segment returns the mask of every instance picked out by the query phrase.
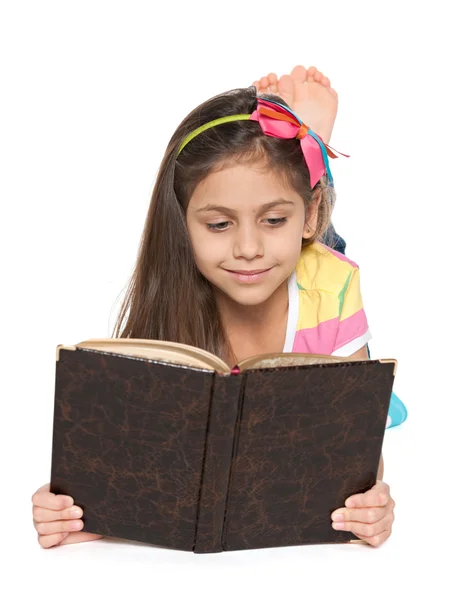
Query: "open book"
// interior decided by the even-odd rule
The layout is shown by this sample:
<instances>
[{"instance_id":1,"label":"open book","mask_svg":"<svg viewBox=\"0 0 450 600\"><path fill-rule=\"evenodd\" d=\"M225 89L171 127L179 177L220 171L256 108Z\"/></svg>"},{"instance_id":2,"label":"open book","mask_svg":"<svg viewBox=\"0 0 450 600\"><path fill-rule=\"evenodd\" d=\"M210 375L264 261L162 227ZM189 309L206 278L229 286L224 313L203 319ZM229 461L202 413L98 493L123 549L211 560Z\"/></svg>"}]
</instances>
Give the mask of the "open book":
<instances>
[{"instance_id":1,"label":"open book","mask_svg":"<svg viewBox=\"0 0 450 600\"><path fill-rule=\"evenodd\" d=\"M218 357L197 348L176 343L136 339L91 339L72 346L57 345L51 479L51 492L69 494L84 511L84 531L198 553L318 543L346 542L357 539L351 533L332 530L330 515L349 496L373 487L376 477L397 361L393 360L355 360L326 356L291 354L261 355L248 359L231 369Z\"/></svg>"}]
</instances>

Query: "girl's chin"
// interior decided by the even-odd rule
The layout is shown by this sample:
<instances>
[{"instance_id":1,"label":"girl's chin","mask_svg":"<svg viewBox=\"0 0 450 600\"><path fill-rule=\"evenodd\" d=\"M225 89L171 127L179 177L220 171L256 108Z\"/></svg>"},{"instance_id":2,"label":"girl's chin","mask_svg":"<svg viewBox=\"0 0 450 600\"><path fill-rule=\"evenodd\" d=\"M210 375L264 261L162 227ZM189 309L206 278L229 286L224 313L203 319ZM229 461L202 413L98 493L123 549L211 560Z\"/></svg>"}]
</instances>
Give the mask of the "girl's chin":
<instances>
[{"instance_id":1,"label":"girl's chin","mask_svg":"<svg viewBox=\"0 0 450 600\"><path fill-rule=\"evenodd\" d=\"M219 298L224 302L229 302L244 307L251 307L260 305L269 299L273 294L274 290L264 291L260 289L246 289L236 292L236 290L226 290L222 288L217 290Z\"/></svg>"}]
</instances>

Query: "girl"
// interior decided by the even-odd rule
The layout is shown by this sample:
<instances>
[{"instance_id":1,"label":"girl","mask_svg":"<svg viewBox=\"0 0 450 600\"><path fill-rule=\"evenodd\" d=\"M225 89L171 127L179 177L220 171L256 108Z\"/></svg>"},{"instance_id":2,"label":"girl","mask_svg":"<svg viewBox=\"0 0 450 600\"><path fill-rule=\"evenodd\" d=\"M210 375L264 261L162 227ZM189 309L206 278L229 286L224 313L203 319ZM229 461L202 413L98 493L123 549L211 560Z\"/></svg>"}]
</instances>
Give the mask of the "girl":
<instances>
[{"instance_id":1,"label":"girl","mask_svg":"<svg viewBox=\"0 0 450 600\"><path fill-rule=\"evenodd\" d=\"M368 358L366 345L370 335L360 295L358 266L342 254L319 242L329 227L334 193L327 155L332 153L315 133L299 120L280 96L257 97L255 87L231 91L212 98L194 110L180 125L170 141L157 178L143 235L137 265L117 321L114 336L170 340L200 347L220 356L231 366L247 357L261 353L288 351ZM387 484L382 482L383 462L381 457L376 485L368 492L352 496L332 515L331 528L350 531L373 546L378 546L391 535L394 503ZM32 496L34 521L42 547L97 539L102 536L82 532L82 511L69 496L50 494L48 483Z\"/></svg>"}]
</instances>

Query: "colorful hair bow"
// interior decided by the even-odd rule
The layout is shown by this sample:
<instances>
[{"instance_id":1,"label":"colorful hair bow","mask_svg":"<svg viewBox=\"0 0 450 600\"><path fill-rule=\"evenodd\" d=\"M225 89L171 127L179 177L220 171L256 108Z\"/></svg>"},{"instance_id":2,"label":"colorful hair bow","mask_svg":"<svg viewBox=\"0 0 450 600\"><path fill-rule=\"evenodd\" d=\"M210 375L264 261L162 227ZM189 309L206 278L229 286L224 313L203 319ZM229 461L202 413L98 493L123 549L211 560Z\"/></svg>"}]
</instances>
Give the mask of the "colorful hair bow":
<instances>
[{"instance_id":1,"label":"colorful hair bow","mask_svg":"<svg viewBox=\"0 0 450 600\"><path fill-rule=\"evenodd\" d=\"M219 124L241 120L250 120L258 122L262 130L266 135L283 139L291 139L296 138L300 140L300 144L310 175L310 186L314 187L322 176L327 173L330 185L334 185L329 165L328 157L337 158L331 148L316 134L298 118L292 110L276 101L257 98L257 108L250 114L240 114L219 118L202 125L186 137L180 147L178 154L195 137L202 132ZM338 152L337 153L347 157L349 156Z\"/></svg>"}]
</instances>

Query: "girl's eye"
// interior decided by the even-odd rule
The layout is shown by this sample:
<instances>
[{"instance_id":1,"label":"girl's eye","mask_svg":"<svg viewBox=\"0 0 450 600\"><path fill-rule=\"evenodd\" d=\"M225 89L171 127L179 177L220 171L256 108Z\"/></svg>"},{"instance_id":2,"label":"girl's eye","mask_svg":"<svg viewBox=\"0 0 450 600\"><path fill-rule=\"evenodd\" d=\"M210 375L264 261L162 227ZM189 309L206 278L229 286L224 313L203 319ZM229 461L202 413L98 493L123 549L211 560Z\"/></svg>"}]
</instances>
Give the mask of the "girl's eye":
<instances>
[{"instance_id":1,"label":"girl's eye","mask_svg":"<svg viewBox=\"0 0 450 600\"><path fill-rule=\"evenodd\" d=\"M220 222L222 223L212 224L207 224L208 229L215 231L220 231L226 229L230 222Z\"/></svg>"},{"instance_id":2,"label":"girl's eye","mask_svg":"<svg viewBox=\"0 0 450 600\"><path fill-rule=\"evenodd\" d=\"M286 216L281 218L270 218L266 219L270 226L278 226L286 222L287 220Z\"/></svg>"},{"instance_id":3,"label":"girl's eye","mask_svg":"<svg viewBox=\"0 0 450 600\"><path fill-rule=\"evenodd\" d=\"M226 222L222 222L214 224L207 224L207 229L214 231L222 231L226 230L229 226L231 222L227 221ZM272 227L280 226L287 221L287 217L283 217L279 218L269 218L264 220Z\"/></svg>"}]
</instances>

